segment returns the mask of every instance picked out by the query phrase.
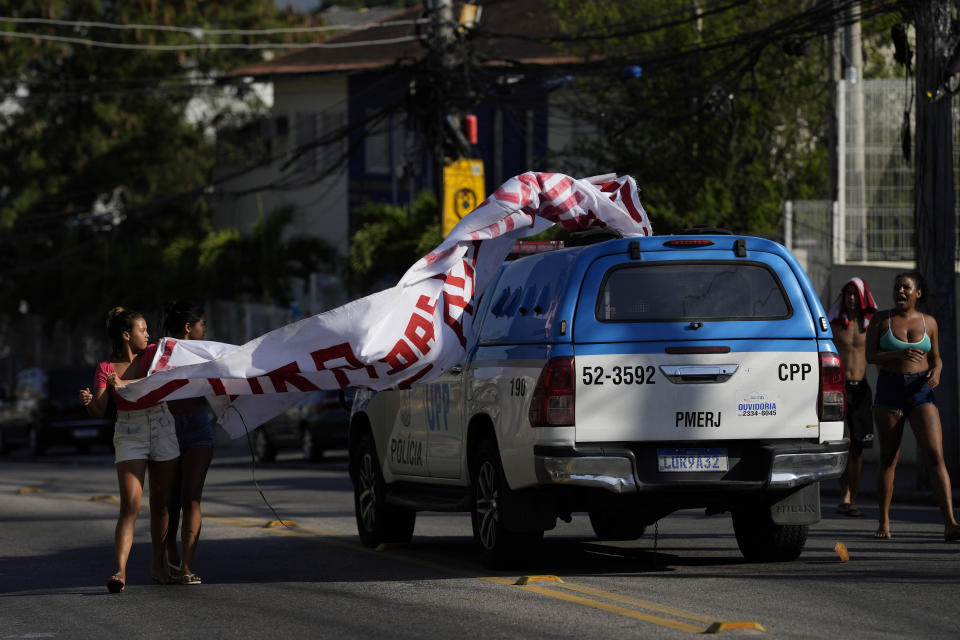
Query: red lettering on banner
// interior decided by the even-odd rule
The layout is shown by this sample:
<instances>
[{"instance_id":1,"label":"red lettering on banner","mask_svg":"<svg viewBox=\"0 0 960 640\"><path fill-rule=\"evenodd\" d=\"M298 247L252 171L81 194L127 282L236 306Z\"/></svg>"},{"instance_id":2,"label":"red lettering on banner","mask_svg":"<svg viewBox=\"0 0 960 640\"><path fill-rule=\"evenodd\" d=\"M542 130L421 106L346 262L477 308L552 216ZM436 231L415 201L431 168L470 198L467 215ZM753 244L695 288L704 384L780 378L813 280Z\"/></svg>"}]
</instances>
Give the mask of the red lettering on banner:
<instances>
[{"instance_id":1,"label":"red lettering on banner","mask_svg":"<svg viewBox=\"0 0 960 640\"><path fill-rule=\"evenodd\" d=\"M392 367L386 374L393 375L407 368L417 362L419 358L413 351L411 347L401 338L397 341L392 349L381 361L386 363Z\"/></svg>"},{"instance_id":2,"label":"red lettering on banner","mask_svg":"<svg viewBox=\"0 0 960 640\"><path fill-rule=\"evenodd\" d=\"M341 388L351 385L346 371L353 370L366 369L367 376L371 379L379 378L373 365L364 365L354 353L350 344L345 342L327 348L316 350L310 354L318 370L331 370ZM346 364L327 368L327 363L336 360L343 360Z\"/></svg>"},{"instance_id":3,"label":"red lettering on banner","mask_svg":"<svg viewBox=\"0 0 960 640\"><path fill-rule=\"evenodd\" d=\"M430 347L429 342L435 339L433 320L416 314L412 314L404 333L405 337L423 354L429 353Z\"/></svg>"},{"instance_id":4,"label":"red lettering on banner","mask_svg":"<svg viewBox=\"0 0 960 640\"><path fill-rule=\"evenodd\" d=\"M225 387L221 379L215 378L209 378L208 382L216 395L225 395L226 393Z\"/></svg>"},{"instance_id":5,"label":"red lettering on banner","mask_svg":"<svg viewBox=\"0 0 960 640\"><path fill-rule=\"evenodd\" d=\"M430 298L425 295L421 295L416 304L416 307L427 312L427 313L432 315L436 309L436 302L430 307ZM443 277L442 275L438 276L442 279Z\"/></svg>"},{"instance_id":6,"label":"red lettering on banner","mask_svg":"<svg viewBox=\"0 0 960 640\"><path fill-rule=\"evenodd\" d=\"M289 384L301 391L315 391L320 389L307 379L300 375L301 371L296 362L291 362L266 374L270 379L276 392L285 392L288 390L286 385Z\"/></svg>"}]
</instances>

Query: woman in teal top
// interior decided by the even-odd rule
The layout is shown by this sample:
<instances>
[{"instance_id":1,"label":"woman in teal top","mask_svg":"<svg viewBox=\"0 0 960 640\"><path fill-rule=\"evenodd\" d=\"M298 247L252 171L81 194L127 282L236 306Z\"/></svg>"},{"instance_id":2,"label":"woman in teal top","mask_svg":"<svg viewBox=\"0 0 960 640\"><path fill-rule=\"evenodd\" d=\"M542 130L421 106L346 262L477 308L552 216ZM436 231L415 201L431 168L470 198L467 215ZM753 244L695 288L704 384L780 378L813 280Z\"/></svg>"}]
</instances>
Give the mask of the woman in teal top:
<instances>
[{"instance_id":1,"label":"woman in teal top","mask_svg":"<svg viewBox=\"0 0 960 640\"><path fill-rule=\"evenodd\" d=\"M904 426L904 418L908 418L930 474L930 481L944 520L945 541L960 541L960 527L953 514L951 482L943 459L941 419L935 401L933 389L938 386L942 367L938 346L938 327L935 319L916 309L925 288L922 276L917 272L908 272L896 276L893 292L894 307L885 314L879 312L869 327L866 339L866 359L877 366L878 373L874 406L874 414L880 451L880 466L877 478L877 489L880 514L876 538L891 539L889 512Z\"/></svg>"}]
</instances>

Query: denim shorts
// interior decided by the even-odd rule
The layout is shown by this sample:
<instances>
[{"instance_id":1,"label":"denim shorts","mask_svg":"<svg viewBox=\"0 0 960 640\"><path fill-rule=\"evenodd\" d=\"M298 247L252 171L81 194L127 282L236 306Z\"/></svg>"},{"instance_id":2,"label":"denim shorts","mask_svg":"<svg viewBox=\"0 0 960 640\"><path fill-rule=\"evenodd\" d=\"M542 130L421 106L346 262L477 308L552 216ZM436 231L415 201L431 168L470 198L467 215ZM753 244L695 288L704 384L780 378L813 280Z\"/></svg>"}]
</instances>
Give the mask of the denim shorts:
<instances>
[{"instance_id":1,"label":"denim shorts","mask_svg":"<svg viewBox=\"0 0 960 640\"><path fill-rule=\"evenodd\" d=\"M179 443L179 449L181 453L193 446L214 446L214 428L209 411L205 408L200 411L175 417L176 436Z\"/></svg>"},{"instance_id":2,"label":"denim shorts","mask_svg":"<svg viewBox=\"0 0 960 640\"><path fill-rule=\"evenodd\" d=\"M915 409L926 404L936 403L933 389L928 385L926 380L929 370L916 373L902 374L879 369L877 380L874 407L883 409L893 413L908 415Z\"/></svg>"},{"instance_id":3,"label":"denim shorts","mask_svg":"<svg viewBox=\"0 0 960 640\"><path fill-rule=\"evenodd\" d=\"M162 404L144 409L128 411L118 411L114 429L115 462L143 459L162 462L179 458L180 452L177 443L173 417L166 405Z\"/></svg>"}]
</instances>

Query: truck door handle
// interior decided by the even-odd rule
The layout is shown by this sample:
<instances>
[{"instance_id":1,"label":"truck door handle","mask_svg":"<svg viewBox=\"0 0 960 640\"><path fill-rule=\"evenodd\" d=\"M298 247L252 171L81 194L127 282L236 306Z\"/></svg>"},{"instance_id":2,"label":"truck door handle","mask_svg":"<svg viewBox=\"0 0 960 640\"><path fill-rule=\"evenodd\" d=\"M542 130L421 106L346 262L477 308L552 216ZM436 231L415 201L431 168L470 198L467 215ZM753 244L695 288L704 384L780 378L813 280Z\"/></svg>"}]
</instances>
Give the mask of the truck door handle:
<instances>
[{"instance_id":1,"label":"truck door handle","mask_svg":"<svg viewBox=\"0 0 960 640\"><path fill-rule=\"evenodd\" d=\"M727 381L737 370L739 365L735 364L728 365L663 365L659 367L663 375L671 382L677 384L704 383L719 383Z\"/></svg>"},{"instance_id":2,"label":"truck door handle","mask_svg":"<svg viewBox=\"0 0 960 640\"><path fill-rule=\"evenodd\" d=\"M462 365L454 365L448 369L448 372L453 375L458 375L462 374L463 369Z\"/></svg>"}]
</instances>

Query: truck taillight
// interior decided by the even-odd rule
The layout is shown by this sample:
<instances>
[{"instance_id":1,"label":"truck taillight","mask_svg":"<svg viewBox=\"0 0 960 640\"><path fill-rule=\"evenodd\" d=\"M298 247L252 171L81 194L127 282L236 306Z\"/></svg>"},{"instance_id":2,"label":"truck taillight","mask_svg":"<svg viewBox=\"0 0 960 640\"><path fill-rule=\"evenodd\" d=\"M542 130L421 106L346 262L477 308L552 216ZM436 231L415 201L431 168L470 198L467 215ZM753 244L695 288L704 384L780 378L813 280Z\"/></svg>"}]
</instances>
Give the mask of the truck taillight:
<instances>
[{"instance_id":1,"label":"truck taillight","mask_svg":"<svg viewBox=\"0 0 960 640\"><path fill-rule=\"evenodd\" d=\"M820 421L841 421L845 415L845 376L842 362L836 353L820 352L820 390L818 406L818 413Z\"/></svg>"},{"instance_id":2,"label":"truck taillight","mask_svg":"<svg viewBox=\"0 0 960 640\"><path fill-rule=\"evenodd\" d=\"M549 426L574 426L575 390L574 357L556 357L548 361L541 372L534 390L529 411L529 420L532 427Z\"/></svg>"}]
</instances>

